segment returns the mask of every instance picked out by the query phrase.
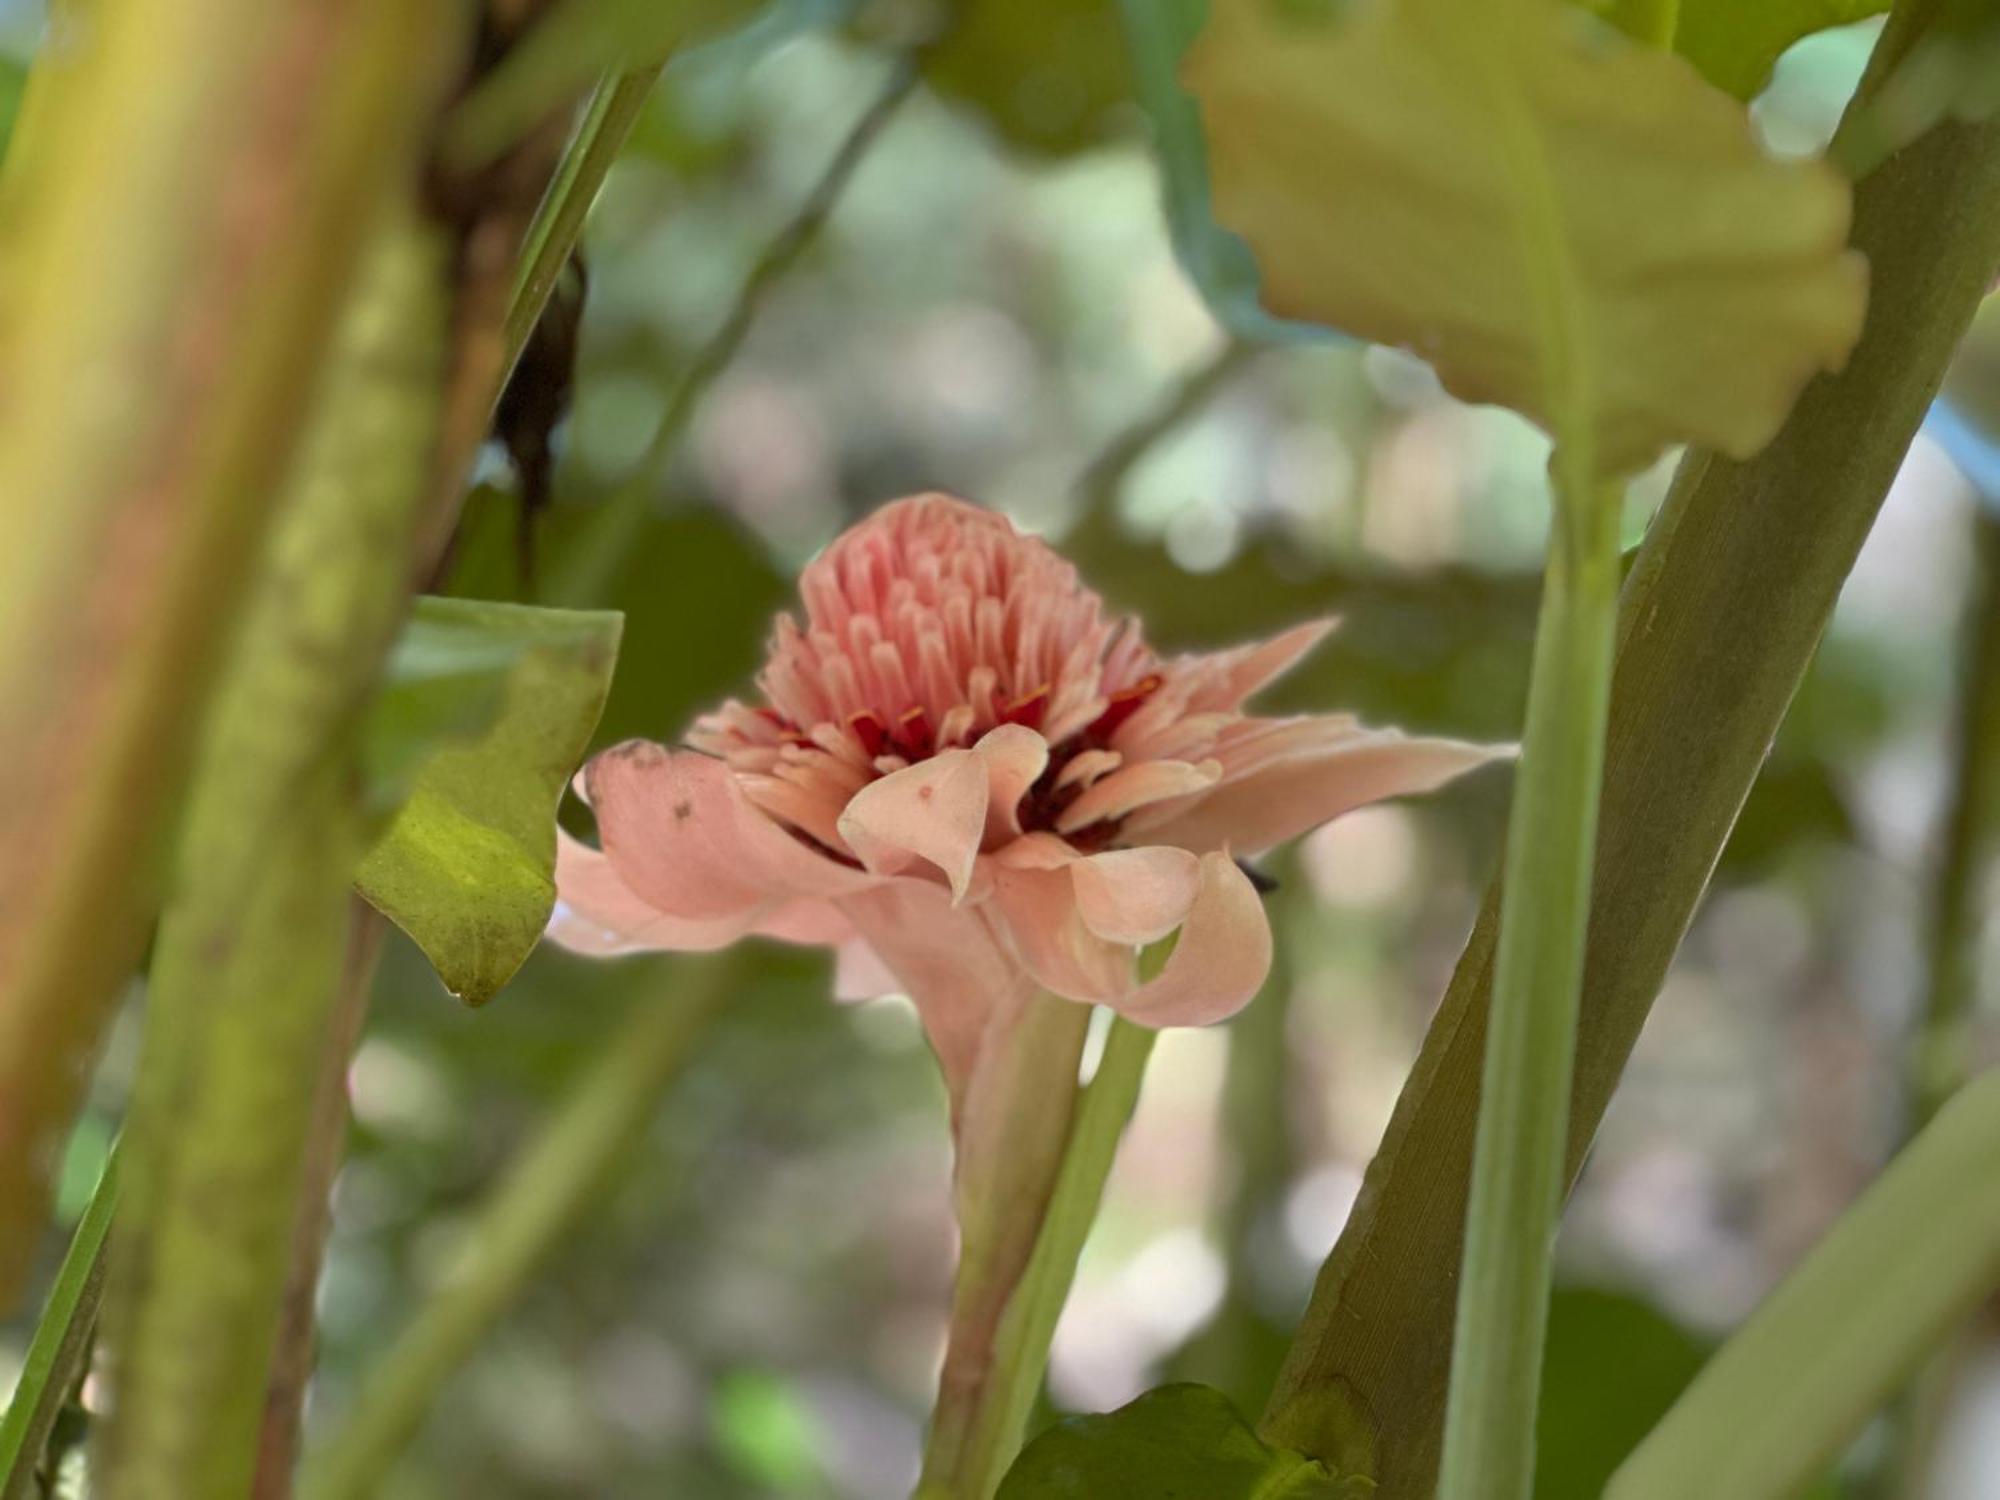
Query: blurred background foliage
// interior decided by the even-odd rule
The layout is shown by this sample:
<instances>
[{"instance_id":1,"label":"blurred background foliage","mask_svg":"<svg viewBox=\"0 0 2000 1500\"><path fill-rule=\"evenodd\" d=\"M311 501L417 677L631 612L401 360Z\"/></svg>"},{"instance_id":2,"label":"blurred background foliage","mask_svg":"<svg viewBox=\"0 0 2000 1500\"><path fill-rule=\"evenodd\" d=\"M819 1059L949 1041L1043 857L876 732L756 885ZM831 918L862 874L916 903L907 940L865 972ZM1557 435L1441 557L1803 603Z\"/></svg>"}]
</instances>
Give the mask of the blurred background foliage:
<instances>
[{"instance_id":1,"label":"blurred background foliage","mask_svg":"<svg viewBox=\"0 0 2000 1500\"><path fill-rule=\"evenodd\" d=\"M674 61L596 210L575 408L524 579L512 479L496 456L469 510L449 587L468 596L588 603L626 611L624 658L599 738L672 737L700 707L743 686L798 565L848 521L886 498L933 486L971 495L1066 543L1091 577L1169 647L1233 641L1317 613L1341 613L1345 628L1272 699L1475 737L1510 737L1518 724L1545 511L1542 440L1513 416L1453 404L1414 360L1328 341L1249 345L1220 329L1178 263L1115 0L971 0L935 47L910 52L934 19L912 4L787 0L749 31ZM1977 501L1940 449L1915 451L1642 1042L1569 1215L1552 1337L1540 1494L1581 1500L1894 1146L1905 1110L1899 1056L1923 987L1926 882L1948 793L1956 651ZM767 947L699 1042L609 1194L437 1402L389 1497L881 1497L908 1489L941 1342L950 1253L943 1091L906 1005L833 1006L823 957ZM1228 1028L1165 1037L1055 1347L1049 1398L1057 1409L1109 1408L1164 1377L1210 1380L1255 1411L1314 1271L1340 1226L1494 861L1506 783L1496 771L1425 803L1367 810L1312 838L1280 868L1280 965L1264 998ZM510 1159L631 1006L674 1005L687 967L658 958L593 965L546 949L484 1010L461 1009L393 936L353 1075L354 1150L338 1181L311 1434L335 1431L389 1340L421 1307ZM1823 141L1867 51L1867 27L1819 36L1789 53L1757 112L1781 150ZM2000 1494L2000 1342L1975 1348L1946 1428L1938 1495ZM74 1220L120 1114L137 1036L127 1016L71 1150L60 1213ZM0 126L39 18L17 0L0 8ZM27 1325L0 1326L0 1389L21 1357ZM1643 483L1628 522L1636 540L1665 471Z\"/></svg>"}]
</instances>

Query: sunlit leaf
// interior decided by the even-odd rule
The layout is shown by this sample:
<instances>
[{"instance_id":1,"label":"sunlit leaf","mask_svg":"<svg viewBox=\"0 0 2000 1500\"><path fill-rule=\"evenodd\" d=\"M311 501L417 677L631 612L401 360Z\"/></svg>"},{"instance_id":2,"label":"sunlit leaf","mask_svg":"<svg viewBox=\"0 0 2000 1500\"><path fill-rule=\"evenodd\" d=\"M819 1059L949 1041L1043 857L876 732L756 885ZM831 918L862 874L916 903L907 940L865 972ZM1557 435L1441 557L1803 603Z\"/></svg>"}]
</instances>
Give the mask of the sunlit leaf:
<instances>
[{"instance_id":1,"label":"sunlit leaf","mask_svg":"<svg viewBox=\"0 0 2000 1500\"><path fill-rule=\"evenodd\" d=\"M1638 471L1671 442L1694 441L1743 457L1769 441L1808 376L1841 363L1859 332L1866 268L1844 249L1850 206L1848 186L1823 163L1773 161L1759 151L1742 107L1702 81L1683 60L1649 51L1548 0L1492 8L1441 0L1359 1L1339 14L1266 0L1217 0L1187 67L1208 130L1218 217L1257 251L1269 309L1417 351L1462 399L1503 403L1528 415L1607 476Z\"/></svg>"},{"instance_id":2,"label":"sunlit leaf","mask_svg":"<svg viewBox=\"0 0 2000 1500\"><path fill-rule=\"evenodd\" d=\"M995 1500L1362 1500L1375 1488L1368 1479L1333 1475L1322 1463L1263 1443L1221 1393L1199 1384L1176 1384L1155 1389L1111 1413L1070 1418L1045 1431L1025 1448L1002 1483Z\"/></svg>"},{"instance_id":3,"label":"sunlit leaf","mask_svg":"<svg viewBox=\"0 0 2000 1500\"><path fill-rule=\"evenodd\" d=\"M1209 0L1120 0L1139 98L1149 117L1162 178L1166 213L1177 257L1219 321L1244 338L1272 341L1328 337L1325 328L1273 318L1261 305L1256 262L1245 242L1216 223L1213 213L1208 161L1198 108L1179 78L1181 60L1204 24Z\"/></svg>"},{"instance_id":4,"label":"sunlit leaf","mask_svg":"<svg viewBox=\"0 0 2000 1500\"><path fill-rule=\"evenodd\" d=\"M539 939L552 908L555 813L559 799L597 724L608 690L622 622L615 613L549 610L465 600L424 599L395 660L450 700L437 714L406 707L400 721L425 727L478 721L482 683L504 661L498 703L472 740L438 747L415 773L407 798L360 868L356 882L360 893L418 942L450 991L473 1004L488 999L514 972Z\"/></svg>"},{"instance_id":5,"label":"sunlit leaf","mask_svg":"<svg viewBox=\"0 0 2000 1500\"><path fill-rule=\"evenodd\" d=\"M1131 71L1119 24L1117 0L971 0L960 6L947 34L926 58L925 76L937 93L978 113L1010 144L1040 153L1066 154L1103 143L1133 94Z\"/></svg>"}]
</instances>

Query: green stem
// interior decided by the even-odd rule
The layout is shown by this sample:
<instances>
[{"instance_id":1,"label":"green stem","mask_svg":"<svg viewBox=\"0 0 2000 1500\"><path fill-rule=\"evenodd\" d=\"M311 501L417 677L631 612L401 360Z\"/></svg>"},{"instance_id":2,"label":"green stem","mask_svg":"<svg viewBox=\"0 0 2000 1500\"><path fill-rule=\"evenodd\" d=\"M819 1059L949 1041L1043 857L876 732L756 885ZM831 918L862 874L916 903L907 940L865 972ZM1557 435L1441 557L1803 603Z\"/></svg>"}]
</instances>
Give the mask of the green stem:
<instances>
[{"instance_id":1,"label":"green stem","mask_svg":"<svg viewBox=\"0 0 2000 1500\"><path fill-rule=\"evenodd\" d=\"M1001 1326L1033 1258L1063 1166L1079 1096L1076 1081L1089 1021L1089 1007L1036 991L1022 998L1020 1013L989 1023L979 1059L955 1109L955 1192L961 1241L947 1344L918 1493L925 1500L987 1500L971 1467L972 1437L1006 1372L1000 1363Z\"/></svg>"},{"instance_id":2,"label":"green stem","mask_svg":"<svg viewBox=\"0 0 2000 1500\"><path fill-rule=\"evenodd\" d=\"M1785 1500L1822 1476L1868 1415L1946 1331L1966 1317L2000 1283L2000 1195L1992 1190L2000 1169L2000 1073L1992 1073L1964 1089L1893 1163L1723 1348L1614 1475L1605 1500L1680 1500L1697 1495L1727 1496L1731 1500Z\"/></svg>"},{"instance_id":3,"label":"green stem","mask_svg":"<svg viewBox=\"0 0 2000 1500\"><path fill-rule=\"evenodd\" d=\"M76 1228L33 1336L15 1391L0 1426L0 1500L39 1500L38 1469L58 1415L83 1377L88 1364L104 1277L103 1248L117 1199L118 1153L115 1144L85 1211Z\"/></svg>"},{"instance_id":4,"label":"green stem","mask_svg":"<svg viewBox=\"0 0 2000 1500\"><path fill-rule=\"evenodd\" d=\"M958 1494L969 1500L987 1500L995 1491L1021 1445L1025 1428L1041 1387L1056 1326L1074 1280L1079 1259L1099 1211L1120 1138L1134 1110L1157 1032L1116 1016L1112 1022L1098 1068L1081 1099L1046 1214L1029 1264L1003 1315L994 1341L993 1376L969 1431Z\"/></svg>"},{"instance_id":5,"label":"green stem","mask_svg":"<svg viewBox=\"0 0 2000 1500\"><path fill-rule=\"evenodd\" d=\"M128 1129L127 1183L114 1242L105 1318L115 1390L97 1477L106 1500L240 1496L250 1491L293 1242L298 1187L346 941L352 873L366 845L357 774L360 724L370 690L405 607L412 554L434 457L445 372L451 246L444 232L387 203L372 217L376 234L326 368L315 420L279 510L270 548L206 733L181 841L176 894L164 917L149 978L145 1044Z\"/></svg>"},{"instance_id":6,"label":"green stem","mask_svg":"<svg viewBox=\"0 0 2000 1500\"><path fill-rule=\"evenodd\" d=\"M676 995L642 998L588 1066L559 1110L509 1169L466 1235L464 1256L422 1303L421 1312L384 1354L348 1421L321 1450L309 1453L299 1489L303 1500L367 1500L379 1494L397 1459L420 1429L439 1391L521 1295L550 1254L579 1223L644 1136L665 1084L678 1071L702 1030L730 995L735 968L712 961L671 970L684 981Z\"/></svg>"},{"instance_id":7,"label":"green stem","mask_svg":"<svg viewBox=\"0 0 2000 1500\"><path fill-rule=\"evenodd\" d=\"M611 572L628 556L649 515L659 481L702 397L739 351L769 293L815 243L854 174L922 76L913 57L898 59L881 91L853 125L804 201L754 262L722 323L689 362L670 392L645 451L618 489L603 503L551 582L549 602L564 605L601 597Z\"/></svg>"},{"instance_id":8,"label":"green stem","mask_svg":"<svg viewBox=\"0 0 2000 1500\"><path fill-rule=\"evenodd\" d=\"M1569 1104L1603 757L1619 570L1619 491L1559 493L1530 687L1524 748L1510 819L1492 1013L1483 1071L1439 1490L1440 1500L1517 1500L1533 1487L1533 1439L1555 1230L1564 1189Z\"/></svg>"}]
</instances>

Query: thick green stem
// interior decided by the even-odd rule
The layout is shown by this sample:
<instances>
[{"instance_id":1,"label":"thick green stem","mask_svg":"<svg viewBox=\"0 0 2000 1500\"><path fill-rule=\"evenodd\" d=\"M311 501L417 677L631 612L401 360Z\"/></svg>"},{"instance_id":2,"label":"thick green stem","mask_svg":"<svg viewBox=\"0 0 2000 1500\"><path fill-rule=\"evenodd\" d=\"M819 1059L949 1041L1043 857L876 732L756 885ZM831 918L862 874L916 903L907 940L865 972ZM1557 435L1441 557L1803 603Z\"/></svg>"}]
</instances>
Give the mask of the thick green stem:
<instances>
[{"instance_id":1,"label":"thick green stem","mask_svg":"<svg viewBox=\"0 0 2000 1500\"><path fill-rule=\"evenodd\" d=\"M114 1392L95 1487L108 1500L216 1500L248 1493L291 1256L299 1180L348 927L350 879L366 843L358 771L360 717L406 602L410 561L433 462L446 363L448 237L395 204L372 215L376 234L329 362L314 423L280 507L271 546L206 733L182 837L176 892L163 921L149 981L146 1039L127 1135L128 1179L114 1240L106 1318Z\"/></svg>"},{"instance_id":2,"label":"thick green stem","mask_svg":"<svg viewBox=\"0 0 2000 1500\"><path fill-rule=\"evenodd\" d=\"M33 105L7 152L0 302L0 752L10 791L0 802L0 1302L9 1296L45 1211L47 1174L112 1003L140 958L158 898L169 824L218 664L377 200L406 176L447 65L444 24L458 9L430 0L119 0L97 6L38 61Z\"/></svg>"},{"instance_id":3,"label":"thick green stem","mask_svg":"<svg viewBox=\"0 0 2000 1500\"><path fill-rule=\"evenodd\" d=\"M39 1465L58 1416L87 1370L104 1278L104 1247L117 1199L117 1151L115 1146L82 1218L77 1225L30 1344L15 1391L0 1426L0 1500L40 1500Z\"/></svg>"},{"instance_id":4,"label":"thick green stem","mask_svg":"<svg viewBox=\"0 0 2000 1500\"><path fill-rule=\"evenodd\" d=\"M973 1435L1006 1378L998 1353L1001 1325L1029 1267L1063 1167L1078 1099L1077 1077L1089 1020L1089 1007L1039 992L1027 995L1018 1013L990 1024L979 1061L956 1111L956 1196L961 1242L947 1345L918 1494L921 1500L987 1500L972 1466Z\"/></svg>"},{"instance_id":5,"label":"thick green stem","mask_svg":"<svg viewBox=\"0 0 2000 1500\"><path fill-rule=\"evenodd\" d=\"M1950 1101L1723 1348L1614 1475L1605 1500L1680 1500L1699 1495L1741 1500L1788 1500L1823 1475L1869 1414L1925 1353L2000 1283L2000 1194L1992 1191L2000 1166L2000 1072L1973 1083Z\"/></svg>"},{"instance_id":6,"label":"thick green stem","mask_svg":"<svg viewBox=\"0 0 2000 1500\"><path fill-rule=\"evenodd\" d=\"M1555 1228L1566 1183L1568 1112L1597 820L1619 572L1619 491L1559 494L1531 680L1523 754L1510 819L1492 1010L1484 1063L1439 1490L1441 1500L1524 1500L1533 1485L1533 1439Z\"/></svg>"},{"instance_id":7,"label":"thick green stem","mask_svg":"<svg viewBox=\"0 0 2000 1500\"><path fill-rule=\"evenodd\" d=\"M1157 1032L1118 1017L1112 1023L1099 1066L1083 1093L1058 1176L1028 1267L1006 1309L994 1340L993 1375L967 1440L960 1496L987 1500L996 1490L1018 1450L1044 1376L1054 1333L1074 1280L1078 1262L1099 1211L1120 1138L1134 1110Z\"/></svg>"},{"instance_id":8,"label":"thick green stem","mask_svg":"<svg viewBox=\"0 0 2000 1500\"><path fill-rule=\"evenodd\" d=\"M1567 1163L1573 1179L1662 979L1879 506L2000 256L2000 122L1940 127L1897 154L1857 186L1852 241L1871 263L1870 310L1861 340L1842 374L1813 381L1772 446L1746 464L1690 453L1623 589ZM1468 1188L1498 910L1497 891L1488 900L1370 1168L1357 1206L1325 1266L1263 1418L1266 1438L1304 1452L1336 1452L1356 1419L1374 1431L1379 1500L1425 1500L1433 1491L1452 1340L1451 1300L1438 1294L1456 1275ZM1934 0L1906 0L1883 35L1870 76L1879 79L1930 21Z\"/></svg>"},{"instance_id":9,"label":"thick green stem","mask_svg":"<svg viewBox=\"0 0 2000 1500\"><path fill-rule=\"evenodd\" d=\"M466 1235L464 1256L424 1300L419 1314L384 1354L347 1423L319 1451L310 1453L300 1483L301 1500L372 1500L426 1418L439 1391L530 1284L535 1274L596 1202L652 1121L663 1087L676 1074L711 1017L731 997L736 968L723 961L675 966L680 984L669 994L643 998L582 1074L562 1106L510 1168Z\"/></svg>"}]
</instances>

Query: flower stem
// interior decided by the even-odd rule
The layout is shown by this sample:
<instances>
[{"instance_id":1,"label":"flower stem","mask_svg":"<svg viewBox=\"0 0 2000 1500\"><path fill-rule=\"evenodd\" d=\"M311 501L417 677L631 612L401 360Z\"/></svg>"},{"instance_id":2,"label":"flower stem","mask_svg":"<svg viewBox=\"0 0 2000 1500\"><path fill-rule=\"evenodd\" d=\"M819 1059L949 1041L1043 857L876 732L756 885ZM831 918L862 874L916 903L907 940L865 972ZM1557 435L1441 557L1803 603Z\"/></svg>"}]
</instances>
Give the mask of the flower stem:
<instances>
[{"instance_id":1,"label":"flower stem","mask_svg":"<svg viewBox=\"0 0 2000 1500\"><path fill-rule=\"evenodd\" d=\"M917 1494L924 1500L984 1500L969 1469L975 1432L1008 1373L1001 1363L1003 1324L1029 1269L1064 1166L1079 1097L1076 1082L1089 1020L1088 1006L1036 991L1026 996L1018 1013L989 1022L982 1054L956 1108L956 1201L961 1245L945 1357Z\"/></svg>"},{"instance_id":2,"label":"flower stem","mask_svg":"<svg viewBox=\"0 0 2000 1500\"><path fill-rule=\"evenodd\" d=\"M1158 1032L1115 1016L1097 1072L1084 1091L1049 1205L1026 1272L1007 1306L994 1341L993 1375L971 1427L957 1493L964 1500L985 1500L994 1493L1020 1447L1025 1427L1040 1389L1057 1323L1073 1282L1080 1257L1098 1213L1120 1139L1134 1109Z\"/></svg>"},{"instance_id":3,"label":"flower stem","mask_svg":"<svg viewBox=\"0 0 2000 1500\"><path fill-rule=\"evenodd\" d=\"M740 966L714 961L672 969L680 983L671 996L643 996L583 1073L561 1107L510 1168L465 1237L466 1255L424 1301L419 1315L394 1342L369 1378L351 1418L322 1450L309 1455L298 1492L307 1500L356 1500L378 1494L392 1467L422 1425L438 1392L527 1287L550 1253L577 1224L652 1121L663 1087L679 1069L709 1019L731 995Z\"/></svg>"},{"instance_id":4,"label":"flower stem","mask_svg":"<svg viewBox=\"0 0 2000 1500\"><path fill-rule=\"evenodd\" d=\"M1534 1431L1554 1236L1564 1186L1570 1092L1603 756L1619 569L1617 488L1581 483L1558 463L1557 504L1530 686L1524 751L1510 819L1493 1002L1486 1047L1447 1409L1440 1500L1525 1500L1532 1486Z\"/></svg>"}]
</instances>

